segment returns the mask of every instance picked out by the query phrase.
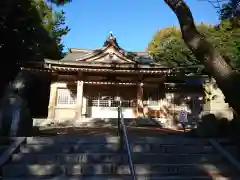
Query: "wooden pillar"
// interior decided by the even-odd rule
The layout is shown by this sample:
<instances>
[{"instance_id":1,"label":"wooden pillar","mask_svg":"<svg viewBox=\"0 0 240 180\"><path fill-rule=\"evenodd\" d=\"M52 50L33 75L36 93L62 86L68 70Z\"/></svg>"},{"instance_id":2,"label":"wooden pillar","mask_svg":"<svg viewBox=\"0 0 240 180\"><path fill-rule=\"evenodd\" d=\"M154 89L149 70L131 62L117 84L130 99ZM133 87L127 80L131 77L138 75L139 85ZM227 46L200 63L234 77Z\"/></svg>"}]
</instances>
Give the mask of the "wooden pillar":
<instances>
[{"instance_id":1,"label":"wooden pillar","mask_svg":"<svg viewBox=\"0 0 240 180\"><path fill-rule=\"evenodd\" d=\"M143 84L141 83L137 83L137 102L136 107L137 105L136 109L137 107L137 117L142 117L144 116L143 109L144 111L143 106Z\"/></svg>"},{"instance_id":2,"label":"wooden pillar","mask_svg":"<svg viewBox=\"0 0 240 180\"><path fill-rule=\"evenodd\" d=\"M55 119L55 109L57 101L57 81L56 83L57 75L55 74L52 75L52 80L50 88L50 95L49 99L48 112L48 120L52 121L53 120Z\"/></svg>"},{"instance_id":3,"label":"wooden pillar","mask_svg":"<svg viewBox=\"0 0 240 180\"><path fill-rule=\"evenodd\" d=\"M84 85L83 81L82 74L80 74L78 75L77 86L77 94L76 109L76 120L81 119L82 117L83 100L83 83Z\"/></svg>"}]
</instances>

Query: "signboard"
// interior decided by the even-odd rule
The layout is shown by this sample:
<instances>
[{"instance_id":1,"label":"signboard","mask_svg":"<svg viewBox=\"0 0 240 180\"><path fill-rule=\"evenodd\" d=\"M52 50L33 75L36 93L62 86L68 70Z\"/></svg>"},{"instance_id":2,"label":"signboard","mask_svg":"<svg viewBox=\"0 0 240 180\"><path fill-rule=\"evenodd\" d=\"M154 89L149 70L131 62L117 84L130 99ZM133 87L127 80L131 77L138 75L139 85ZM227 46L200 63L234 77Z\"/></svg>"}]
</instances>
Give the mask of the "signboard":
<instances>
[{"instance_id":1,"label":"signboard","mask_svg":"<svg viewBox=\"0 0 240 180\"><path fill-rule=\"evenodd\" d=\"M179 116L179 120L181 123L185 123L188 122L187 115L187 111L184 109L183 108L180 112Z\"/></svg>"}]
</instances>

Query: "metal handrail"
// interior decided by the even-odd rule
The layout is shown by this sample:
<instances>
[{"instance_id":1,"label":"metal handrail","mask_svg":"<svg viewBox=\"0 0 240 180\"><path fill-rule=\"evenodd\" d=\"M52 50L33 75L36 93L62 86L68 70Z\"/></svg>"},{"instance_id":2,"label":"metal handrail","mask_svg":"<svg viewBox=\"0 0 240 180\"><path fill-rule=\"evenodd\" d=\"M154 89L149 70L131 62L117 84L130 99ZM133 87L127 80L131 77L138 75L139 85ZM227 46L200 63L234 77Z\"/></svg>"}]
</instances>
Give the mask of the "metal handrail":
<instances>
[{"instance_id":1,"label":"metal handrail","mask_svg":"<svg viewBox=\"0 0 240 180\"><path fill-rule=\"evenodd\" d=\"M8 139L14 140L13 141L8 147L0 156L0 167L1 167L9 160L11 156L21 144L25 141L26 137L13 137Z\"/></svg>"},{"instance_id":2,"label":"metal handrail","mask_svg":"<svg viewBox=\"0 0 240 180\"><path fill-rule=\"evenodd\" d=\"M240 162L233 156L227 151L215 140L211 138L209 139L208 140L208 141L222 156L229 161L232 165L236 167L236 168L240 173Z\"/></svg>"},{"instance_id":3,"label":"metal handrail","mask_svg":"<svg viewBox=\"0 0 240 180\"><path fill-rule=\"evenodd\" d=\"M132 157L130 147L128 138L127 131L124 121L123 116L122 109L119 105L118 110L118 134L120 137L121 149L122 147L123 149L124 141L127 149L127 150L129 166L132 179L133 180L137 180L135 173L134 166L132 161Z\"/></svg>"}]
</instances>

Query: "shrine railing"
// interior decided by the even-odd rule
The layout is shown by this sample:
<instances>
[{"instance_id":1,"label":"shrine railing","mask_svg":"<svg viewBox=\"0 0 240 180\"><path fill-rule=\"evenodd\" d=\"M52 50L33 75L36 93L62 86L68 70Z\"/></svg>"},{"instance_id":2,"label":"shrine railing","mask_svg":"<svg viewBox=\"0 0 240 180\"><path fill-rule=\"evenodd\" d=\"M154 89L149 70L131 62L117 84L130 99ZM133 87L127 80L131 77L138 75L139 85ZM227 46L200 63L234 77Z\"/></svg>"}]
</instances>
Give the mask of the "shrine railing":
<instances>
[{"instance_id":1,"label":"shrine railing","mask_svg":"<svg viewBox=\"0 0 240 180\"><path fill-rule=\"evenodd\" d=\"M128 137L127 129L125 125L123 116L122 107L119 106L118 109L118 135L120 138L120 145L122 150L125 144L127 152L128 157L128 161L131 175L131 179L133 180L137 180L136 178L134 166L132 161L132 157L131 152L130 145Z\"/></svg>"}]
</instances>

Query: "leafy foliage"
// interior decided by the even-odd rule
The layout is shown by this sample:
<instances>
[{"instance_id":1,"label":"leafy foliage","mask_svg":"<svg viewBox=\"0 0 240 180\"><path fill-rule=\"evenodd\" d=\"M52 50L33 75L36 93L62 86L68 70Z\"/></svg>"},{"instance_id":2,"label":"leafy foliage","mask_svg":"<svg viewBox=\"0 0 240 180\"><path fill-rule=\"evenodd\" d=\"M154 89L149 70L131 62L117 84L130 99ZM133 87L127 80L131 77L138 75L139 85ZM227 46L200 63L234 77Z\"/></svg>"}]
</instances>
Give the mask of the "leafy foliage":
<instances>
[{"instance_id":1,"label":"leafy foliage","mask_svg":"<svg viewBox=\"0 0 240 180\"><path fill-rule=\"evenodd\" d=\"M14 51L19 52L17 59L21 61L22 60L28 60L32 58L36 59L36 55L41 55L45 57L56 59L59 58L59 54L64 46L61 43L61 38L69 32L69 28L64 26L65 22L64 12L57 12L53 10L51 6L47 4L44 0L25 0L21 2L12 0L2 0L4 1L0 15L1 19L0 20L1 26L0 30L2 35L1 42L2 45L0 51L7 52L14 49ZM13 41L9 41L10 38Z\"/></svg>"},{"instance_id":2,"label":"leafy foliage","mask_svg":"<svg viewBox=\"0 0 240 180\"><path fill-rule=\"evenodd\" d=\"M20 1L12 0L1 0L0 13L0 32L1 36L0 43L0 49L1 57L5 57L3 59L2 73L0 76L1 87L4 87L8 82L15 78L20 69L19 68L18 63L27 61L36 60L40 61L44 58L58 59L62 56L60 53L63 46L61 43L62 36L66 34L70 30L66 27L64 27L65 21L64 13L55 11L43 0L24 0ZM0 88L1 91L4 88ZM7 69L7 72L4 71Z\"/></svg>"},{"instance_id":3,"label":"leafy foliage","mask_svg":"<svg viewBox=\"0 0 240 180\"><path fill-rule=\"evenodd\" d=\"M56 40L59 50L60 53L62 53L64 46L61 41L62 37L67 34L70 30L67 25L66 27L65 24L65 12L63 11L54 11L52 7L53 6L48 5L44 0L35 0L35 4L34 5L38 11L42 21L42 26L46 29L50 36Z\"/></svg>"},{"instance_id":4,"label":"leafy foliage","mask_svg":"<svg viewBox=\"0 0 240 180\"><path fill-rule=\"evenodd\" d=\"M229 19L233 17L238 16L240 11L240 0L229 0L228 2L223 4L220 10L220 19L222 20Z\"/></svg>"},{"instance_id":5,"label":"leafy foliage","mask_svg":"<svg viewBox=\"0 0 240 180\"><path fill-rule=\"evenodd\" d=\"M164 65L172 66L185 65L192 65L200 63L194 56L185 44L182 38L180 29L175 27L170 27L157 31L150 43L149 42L148 49L149 53L154 57L156 61ZM218 27L205 24L199 24L197 27L198 29L221 53L224 56L228 59L231 59L231 64L236 67L236 66L240 67L240 61L239 56L240 48L239 50L240 37L236 36L239 34L239 29L233 29L230 22L226 20L222 22Z\"/></svg>"},{"instance_id":6,"label":"leafy foliage","mask_svg":"<svg viewBox=\"0 0 240 180\"><path fill-rule=\"evenodd\" d=\"M223 4L219 12L219 16L220 20L230 20L232 23L232 25L239 28L240 26L240 0L229 0L229 2Z\"/></svg>"},{"instance_id":7,"label":"leafy foliage","mask_svg":"<svg viewBox=\"0 0 240 180\"><path fill-rule=\"evenodd\" d=\"M194 63L195 59L190 51L189 51L181 37L181 30L175 27L169 27L164 29L157 31L152 40L149 44L148 46L148 50L157 62L159 62L164 65L166 65L175 66L183 63L184 61L184 64L190 64Z\"/></svg>"},{"instance_id":8,"label":"leafy foliage","mask_svg":"<svg viewBox=\"0 0 240 180\"><path fill-rule=\"evenodd\" d=\"M58 5L63 5L72 1L73 0L47 0Z\"/></svg>"}]
</instances>

